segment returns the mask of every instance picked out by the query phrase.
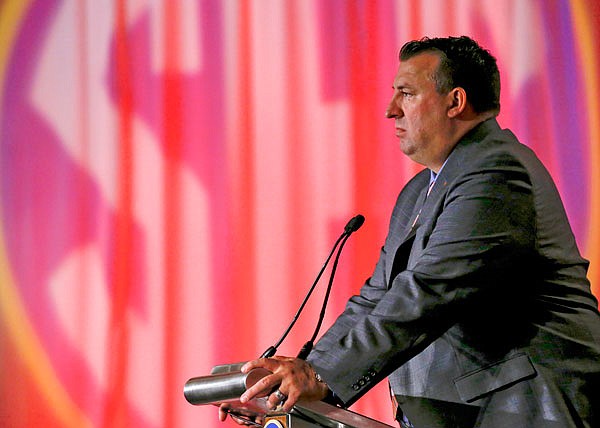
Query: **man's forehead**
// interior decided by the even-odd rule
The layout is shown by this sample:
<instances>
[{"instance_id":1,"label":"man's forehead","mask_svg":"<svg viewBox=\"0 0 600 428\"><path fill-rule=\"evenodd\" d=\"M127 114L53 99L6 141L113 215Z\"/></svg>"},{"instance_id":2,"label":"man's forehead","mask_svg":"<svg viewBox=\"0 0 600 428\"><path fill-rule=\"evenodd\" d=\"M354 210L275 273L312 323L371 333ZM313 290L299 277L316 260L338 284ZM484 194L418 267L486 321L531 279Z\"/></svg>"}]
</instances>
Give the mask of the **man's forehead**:
<instances>
[{"instance_id":1,"label":"man's forehead","mask_svg":"<svg viewBox=\"0 0 600 428\"><path fill-rule=\"evenodd\" d=\"M401 83L405 80L424 79L430 80L437 69L441 58L436 54L432 52L423 52L411 57L408 59L400 61L397 74L395 80L395 84Z\"/></svg>"}]
</instances>

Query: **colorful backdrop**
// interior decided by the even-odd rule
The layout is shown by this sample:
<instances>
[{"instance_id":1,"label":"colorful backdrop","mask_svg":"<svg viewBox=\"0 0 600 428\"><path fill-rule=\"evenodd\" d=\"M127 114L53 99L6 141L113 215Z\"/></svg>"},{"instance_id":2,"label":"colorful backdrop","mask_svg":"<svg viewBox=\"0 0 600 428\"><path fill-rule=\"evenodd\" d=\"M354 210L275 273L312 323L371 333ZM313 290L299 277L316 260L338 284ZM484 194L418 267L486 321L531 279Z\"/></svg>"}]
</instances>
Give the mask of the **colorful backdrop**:
<instances>
[{"instance_id":1,"label":"colorful backdrop","mask_svg":"<svg viewBox=\"0 0 600 428\"><path fill-rule=\"evenodd\" d=\"M181 390L188 378L208 374L214 365L242 361L258 356L281 335L348 219L361 212L367 223L347 242L324 325L328 326L371 271L383 241L391 208L401 186L420 168L401 155L391 122L384 118L401 44L420 36L471 35L496 55L502 74L501 125L509 127L540 156L556 180L583 254L593 262L589 277L600 294L600 154L599 46L600 8L597 0L82 0L0 0L0 424L4 427L218 427L215 408L188 405ZM279 353L293 356L311 334L319 311L320 289ZM391 424L391 409L384 384L356 403L353 409Z\"/></svg>"}]
</instances>

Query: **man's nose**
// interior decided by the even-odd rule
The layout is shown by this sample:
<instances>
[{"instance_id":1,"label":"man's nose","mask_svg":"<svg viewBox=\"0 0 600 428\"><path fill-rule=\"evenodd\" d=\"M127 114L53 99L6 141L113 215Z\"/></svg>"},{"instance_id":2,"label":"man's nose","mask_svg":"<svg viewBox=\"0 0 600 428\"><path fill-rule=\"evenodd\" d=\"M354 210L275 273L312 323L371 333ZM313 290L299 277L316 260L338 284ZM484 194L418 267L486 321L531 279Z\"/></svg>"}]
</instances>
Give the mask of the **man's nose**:
<instances>
[{"instance_id":1,"label":"man's nose","mask_svg":"<svg viewBox=\"0 0 600 428\"><path fill-rule=\"evenodd\" d=\"M400 107L399 107L395 97L390 101L390 102L385 112L385 117L388 118L395 118L399 116L401 116L402 113Z\"/></svg>"},{"instance_id":2,"label":"man's nose","mask_svg":"<svg viewBox=\"0 0 600 428\"><path fill-rule=\"evenodd\" d=\"M399 116L400 114L400 109L392 103L390 103L390 104L386 110L385 113L385 117L388 118L395 118Z\"/></svg>"}]
</instances>

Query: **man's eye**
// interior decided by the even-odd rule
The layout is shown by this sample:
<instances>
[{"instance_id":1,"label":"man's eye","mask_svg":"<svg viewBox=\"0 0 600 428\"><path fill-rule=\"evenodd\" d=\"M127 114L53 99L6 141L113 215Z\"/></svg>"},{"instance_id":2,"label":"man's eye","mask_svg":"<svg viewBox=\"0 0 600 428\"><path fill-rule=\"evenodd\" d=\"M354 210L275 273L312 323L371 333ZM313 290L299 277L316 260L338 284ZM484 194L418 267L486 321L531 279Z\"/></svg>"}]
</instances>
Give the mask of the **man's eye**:
<instances>
[{"instance_id":1,"label":"man's eye","mask_svg":"<svg viewBox=\"0 0 600 428\"><path fill-rule=\"evenodd\" d=\"M401 95L404 97L407 97L412 96L412 93L405 91L401 91Z\"/></svg>"}]
</instances>

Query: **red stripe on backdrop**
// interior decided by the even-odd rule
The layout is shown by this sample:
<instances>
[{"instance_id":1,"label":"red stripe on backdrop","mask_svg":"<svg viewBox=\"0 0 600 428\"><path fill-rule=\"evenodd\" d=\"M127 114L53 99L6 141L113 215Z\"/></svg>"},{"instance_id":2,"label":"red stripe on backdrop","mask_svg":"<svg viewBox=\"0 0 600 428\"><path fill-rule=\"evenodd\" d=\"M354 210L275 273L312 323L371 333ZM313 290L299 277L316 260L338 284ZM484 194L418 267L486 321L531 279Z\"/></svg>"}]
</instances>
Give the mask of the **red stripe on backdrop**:
<instances>
[{"instance_id":1,"label":"red stripe on backdrop","mask_svg":"<svg viewBox=\"0 0 600 428\"><path fill-rule=\"evenodd\" d=\"M162 118L165 166L163 179L165 188L163 209L164 233L164 277L162 285L165 297L164 306L165 320L163 330L166 338L163 347L164 370L163 372L165 391L178 391L181 386L177 375L177 364L180 359L180 344L178 340L178 306L181 283L179 267L181 242L181 198L182 126L183 122L182 101L183 94L180 67L182 58L179 44L182 39L180 36L181 26L179 21L181 4L179 0L164 0L163 5L164 14L163 19L164 36L163 43L164 72L163 85L163 111ZM164 426L177 426L175 406L180 397L170 393L164 393Z\"/></svg>"},{"instance_id":2,"label":"red stripe on backdrop","mask_svg":"<svg viewBox=\"0 0 600 428\"><path fill-rule=\"evenodd\" d=\"M410 18L409 23L411 24L410 33L414 36L409 39L413 39L422 37L423 27L422 23L423 21L423 17L421 12L420 1L415 0L410 2L409 11Z\"/></svg>"},{"instance_id":3,"label":"red stripe on backdrop","mask_svg":"<svg viewBox=\"0 0 600 428\"><path fill-rule=\"evenodd\" d=\"M133 255L132 228L132 176L133 172L132 157L133 97L131 77L131 53L127 36L127 19L126 0L118 0L115 19L116 27L116 86L118 117L118 192L116 212L116 225L113 256L113 292L110 311L110 327L108 331L109 360L107 386L107 403L104 414L104 427L126 426L128 421L127 408L126 378L128 371L128 362L130 338L127 316L128 299L130 294L130 280L129 269Z\"/></svg>"},{"instance_id":4,"label":"red stripe on backdrop","mask_svg":"<svg viewBox=\"0 0 600 428\"><path fill-rule=\"evenodd\" d=\"M350 50L347 54L350 59L349 93L351 104L352 150L353 155L352 162L355 180L352 186L355 206L360 208L366 217L370 219L370 210L379 196L376 192L372 192L368 184L372 182L372 166L376 165L375 151L373 149L373 126L380 119L376 112L382 110L375 105L373 97L373 84L377 79L380 70L377 66L377 59L379 48L379 41L376 33L377 25L370 25L376 13L376 6L374 2L354 2L346 8L348 12L349 34L350 42L348 46ZM366 259L360 257L353 265L351 277L357 279L357 272L365 273L374 265L366 265ZM368 247L373 248L377 240L374 228L365 228L361 233L361 237Z\"/></svg>"},{"instance_id":5,"label":"red stripe on backdrop","mask_svg":"<svg viewBox=\"0 0 600 428\"><path fill-rule=\"evenodd\" d=\"M281 142L288 148L288 161L292 171L282 180L287 180L286 187L291 190L289 194L289 213L286 226L286 230L311 230L313 217L307 212L306 205L310 198L309 181L306 176L306 171L310 171L307 153L315 142L309 140L306 130L311 126L306 119L310 117L305 102L306 98L300 93L301 83L307 81L305 70L307 65L302 62L303 43L305 36L302 30L302 22L298 17L303 16L301 0L292 0L286 4L284 15L286 32L285 41L286 88L284 105L289 106L293 114L286 114L288 132L286 141ZM306 248L312 248L309 234L291 232L289 236L288 258L285 262L291 271L296 272L287 286L292 290L305 290L298 282L300 278L308 278L311 274L307 270L310 266L306 252ZM287 341L287 345L293 349L301 349L300 339L291 335ZM289 293L294 297L283 305L291 316L296 298L300 293ZM305 331L306 340L310 337L309 328L303 329L303 321L313 318L306 315L295 328L295 331ZM285 325L288 321L284 318L281 325Z\"/></svg>"},{"instance_id":6,"label":"red stripe on backdrop","mask_svg":"<svg viewBox=\"0 0 600 428\"><path fill-rule=\"evenodd\" d=\"M253 49L251 0L244 0L239 3L237 46L237 69L233 78L232 101L235 105L233 114L235 126L230 144L231 161L229 174L232 178L232 191L229 216L231 220L231 231L227 238L231 240L231 256L227 260L230 274L223 283L217 285L218 289L216 303L218 308L215 312L216 318L212 320L215 333L214 350L218 364L234 362L231 358L244 358L240 353L257 348L257 335L255 323L255 314L257 310L256 291L256 257L254 249L256 247L255 180L256 170L254 156L255 136L254 132L255 120L254 100L255 96L252 85L255 66L252 53ZM252 358L253 354L246 357Z\"/></svg>"}]
</instances>

